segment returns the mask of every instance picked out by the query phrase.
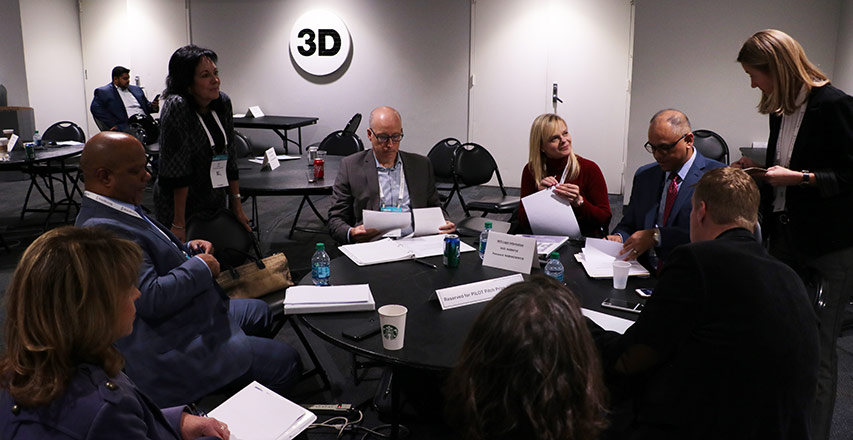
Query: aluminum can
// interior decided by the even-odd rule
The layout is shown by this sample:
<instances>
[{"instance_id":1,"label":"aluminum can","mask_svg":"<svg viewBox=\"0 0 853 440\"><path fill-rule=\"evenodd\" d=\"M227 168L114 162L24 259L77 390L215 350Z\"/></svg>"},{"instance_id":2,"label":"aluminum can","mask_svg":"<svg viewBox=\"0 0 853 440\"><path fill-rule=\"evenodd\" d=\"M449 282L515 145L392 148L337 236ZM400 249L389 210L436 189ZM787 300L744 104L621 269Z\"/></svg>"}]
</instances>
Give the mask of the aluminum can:
<instances>
[{"instance_id":1,"label":"aluminum can","mask_svg":"<svg viewBox=\"0 0 853 440\"><path fill-rule=\"evenodd\" d=\"M443 264L447 267L458 267L460 259L460 240L458 235L454 234L447 234L444 239L445 244L443 256Z\"/></svg>"},{"instance_id":2,"label":"aluminum can","mask_svg":"<svg viewBox=\"0 0 853 440\"><path fill-rule=\"evenodd\" d=\"M314 178L318 180L320 180L324 178L324 160L318 158L314 160L314 166L313 170Z\"/></svg>"},{"instance_id":3,"label":"aluminum can","mask_svg":"<svg viewBox=\"0 0 853 440\"><path fill-rule=\"evenodd\" d=\"M318 155L318 148L316 147L309 147L307 150L308 166L313 166L314 162Z\"/></svg>"},{"instance_id":4,"label":"aluminum can","mask_svg":"<svg viewBox=\"0 0 853 440\"><path fill-rule=\"evenodd\" d=\"M24 147L27 161L28 160L34 160L35 158L35 147L33 143L24 143Z\"/></svg>"}]
</instances>

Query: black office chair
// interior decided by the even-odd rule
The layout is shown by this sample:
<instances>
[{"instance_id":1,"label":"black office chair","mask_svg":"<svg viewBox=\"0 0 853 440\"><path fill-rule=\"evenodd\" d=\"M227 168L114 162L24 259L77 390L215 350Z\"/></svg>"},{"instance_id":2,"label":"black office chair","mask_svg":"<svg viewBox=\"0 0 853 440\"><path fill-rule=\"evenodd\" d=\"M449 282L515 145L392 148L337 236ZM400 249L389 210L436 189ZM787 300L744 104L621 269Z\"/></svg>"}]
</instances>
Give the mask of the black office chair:
<instances>
[{"instance_id":1,"label":"black office chair","mask_svg":"<svg viewBox=\"0 0 853 440\"><path fill-rule=\"evenodd\" d=\"M478 234L482 229L482 221L468 220L471 216L470 211L482 211L482 218L490 213L497 214L512 214L518 210L520 203L520 197L508 195L503 183L497 164L491 154L481 145L474 143L465 143L456 148L454 154L454 185L466 218L457 223L457 230L463 235ZM463 196L461 189L473 186L483 185L489 182L494 174L497 178L502 196L484 198L466 203Z\"/></svg>"},{"instance_id":2,"label":"black office chair","mask_svg":"<svg viewBox=\"0 0 853 440\"><path fill-rule=\"evenodd\" d=\"M214 249L214 257L222 264L223 271L227 267L235 268L245 263L248 258L249 253L253 251L256 258L261 260L262 256L259 244L252 233L245 229L232 212L225 209L220 209L216 213L206 216L196 215L190 218L186 227L187 242L194 239L202 239L212 242ZM278 334L285 322L289 322L303 345L314 367L310 370L305 371L301 377L306 378L318 373L326 389L331 389L329 380L316 355L301 329L291 316L285 316L283 306L286 290L269 293L259 298L268 304L276 323L269 336L271 338Z\"/></svg>"},{"instance_id":3,"label":"black office chair","mask_svg":"<svg viewBox=\"0 0 853 440\"><path fill-rule=\"evenodd\" d=\"M108 131L112 128L109 126L104 122L98 119L93 117L94 120L96 124L100 131Z\"/></svg>"},{"instance_id":4,"label":"black office chair","mask_svg":"<svg viewBox=\"0 0 853 440\"><path fill-rule=\"evenodd\" d=\"M328 155L343 156L347 156L356 152L364 150L364 145L356 133L348 133L346 129L333 132L326 136L319 145L317 149L326 151Z\"/></svg>"},{"instance_id":5,"label":"black office chair","mask_svg":"<svg viewBox=\"0 0 853 440\"><path fill-rule=\"evenodd\" d=\"M253 154L253 146L250 139L237 130L234 130L234 140L235 154L237 158L242 158L251 157Z\"/></svg>"},{"instance_id":6,"label":"black office chair","mask_svg":"<svg viewBox=\"0 0 853 440\"><path fill-rule=\"evenodd\" d=\"M704 156L708 158L713 159L728 165L730 158L728 145L721 136L714 132L709 130L700 129L698 130L693 130L694 138L694 147Z\"/></svg>"},{"instance_id":7,"label":"black office chair","mask_svg":"<svg viewBox=\"0 0 853 440\"><path fill-rule=\"evenodd\" d=\"M347 134L355 134L359 126L362 119L362 115L360 113L356 113L350 120L344 128L343 132Z\"/></svg>"},{"instance_id":8,"label":"black office chair","mask_svg":"<svg viewBox=\"0 0 853 440\"><path fill-rule=\"evenodd\" d=\"M48 212L44 225L45 229L56 207L51 201L55 200L55 183L61 184L65 193L65 197L59 204L65 205L65 222L68 222L72 206L79 210L79 206L73 199L75 193L79 194L82 199L83 194L78 185L80 179L79 156L61 162L59 166L38 164L26 165L22 170L30 175L30 183L21 213L22 220L26 212ZM86 142L85 132L76 123L69 121L61 121L51 125L42 135L42 140L44 144L67 141ZM28 204L33 188L37 190L42 197L52 205L49 209L35 208L29 208Z\"/></svg>"},{"instance_id":9,"label":"black office chair","mask_svg":"<svg viewBox=\"0 0 853 440\"><path fill-rule=\"evenodd\" d=\"M442 208L446 209L457 190L454 184L453 172L454 162L454 155L455 149L462 143L454 138L447 138L440 141L432 147L427 156L432 164L436 185L436 189L439 193L440 199L442 203Z\"/></svg>"}]
</instances>

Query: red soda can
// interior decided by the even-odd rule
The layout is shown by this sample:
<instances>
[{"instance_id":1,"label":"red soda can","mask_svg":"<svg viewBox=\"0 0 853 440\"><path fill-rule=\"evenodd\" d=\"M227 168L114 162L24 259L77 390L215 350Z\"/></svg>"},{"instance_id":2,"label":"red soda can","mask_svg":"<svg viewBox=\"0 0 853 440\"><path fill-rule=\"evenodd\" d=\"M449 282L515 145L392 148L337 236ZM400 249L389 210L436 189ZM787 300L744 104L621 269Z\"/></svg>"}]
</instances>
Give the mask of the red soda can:
<instances>
[{"instance_id":1,"label":"red soda can","mask_svg":"<svg viewBox=\"0 0 853 440\"><path fill-rule=\"evenodd\" d=\"M314 177L315 179L319 180L324 178L324 160L318 158L314 160L314 165L313 169Z\"/></svg>"}]
</instances>

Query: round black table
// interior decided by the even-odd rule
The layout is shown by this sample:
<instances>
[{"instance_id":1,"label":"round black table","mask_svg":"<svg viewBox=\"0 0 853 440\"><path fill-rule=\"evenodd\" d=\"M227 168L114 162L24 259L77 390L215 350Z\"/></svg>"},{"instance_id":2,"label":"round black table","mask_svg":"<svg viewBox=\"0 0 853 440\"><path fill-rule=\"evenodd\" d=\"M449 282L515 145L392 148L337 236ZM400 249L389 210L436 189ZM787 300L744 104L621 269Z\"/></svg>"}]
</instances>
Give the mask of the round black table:
<instances>
[{"instance_id":1,"label":"round black table","mask_svg":"<svg viewBox=\"0 0 853 440\"><path fill-rule=\"evenodd\" d=\"M404 346L400 351L383 350L381 338L378 334L361 341L355 341L342 336L342 331L356 326L371 318L379 319L376 311L300 315L301 321L323 339L350 352L389 364L436 370L447 370L455 364L466 336L474 320L487 302L442 311L434 290L514 274L508 271L483 266L476 251L462 254L459 268L445 268L441 256L422 259L436 265L434 269L414 261L404 261L360 267L344 255L331 262L331 280L333 285L358 284L369 284L378 308L386 304L402 304L408 308ZM574 258L574 254L580 251L577 246L567 245L561 249L561 260L565 267L564 282L580 299L584 308L636 321L636 314L600 307L601 302L608 297L645 302L633 292L635 288L655 286L655 278L629 278L627 289L621 290L612 289L612 279L590 279L582 267ZM299 283L305 285L313 284L309 273ZM531 274L543 274L543 269L534 269Z\"/></svg>"},{"instance_id":2,"label":"round black table","mask_svg":"<svg viewBox=\"0 0 853 440\"><path fill-rule=\"evenodd\" d=\"M28 160L22 144L19 140L19 143L9 155L9 160L0 162L0 170L20 170L28 167L26 166L55 161L62 161L80 154L83 149L83 144L67 146L46 146L35 148L35 160Z\"/></svg>"}]
</instances>

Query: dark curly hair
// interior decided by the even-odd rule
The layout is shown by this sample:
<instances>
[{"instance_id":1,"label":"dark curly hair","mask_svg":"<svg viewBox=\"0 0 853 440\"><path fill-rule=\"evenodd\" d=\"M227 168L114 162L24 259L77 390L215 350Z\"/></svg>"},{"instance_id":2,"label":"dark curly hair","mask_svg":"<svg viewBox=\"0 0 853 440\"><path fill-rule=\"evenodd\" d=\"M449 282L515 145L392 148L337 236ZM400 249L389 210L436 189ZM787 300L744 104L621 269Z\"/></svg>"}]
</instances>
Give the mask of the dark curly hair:
<instances>
[{"instance_id":1,"label":"dark curly hair","mask_svg":"<svg viewBox=\"0 0 853 440\"><path fill-rule=\"evenodd\" d=\"M446 413L449 420L466 439L485 440L516 439L563 440L594 439L606 425L605 393L600 358L581 313L578 300L568 288L550 278L535 275L532 280L508 286L488 304L476 320L465 342L458 365L452 371L445 388L447 399Z\"/></svg>"}]
</instances>

